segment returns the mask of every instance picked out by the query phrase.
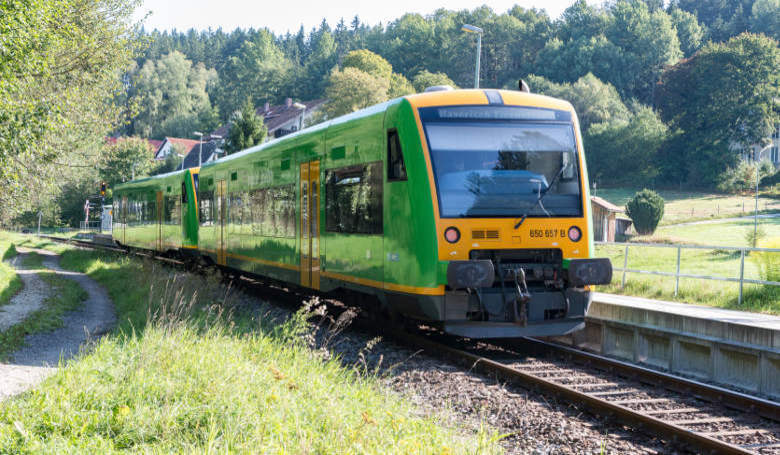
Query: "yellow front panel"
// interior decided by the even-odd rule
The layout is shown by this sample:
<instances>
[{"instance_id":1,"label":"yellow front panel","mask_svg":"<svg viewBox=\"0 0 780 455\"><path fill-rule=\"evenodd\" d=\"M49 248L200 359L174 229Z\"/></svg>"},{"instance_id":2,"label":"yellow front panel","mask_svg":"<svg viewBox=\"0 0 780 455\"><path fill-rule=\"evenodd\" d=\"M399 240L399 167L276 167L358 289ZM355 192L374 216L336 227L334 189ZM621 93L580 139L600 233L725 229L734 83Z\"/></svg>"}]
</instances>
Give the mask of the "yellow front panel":
<instances>
[{"instance_id":1,"label":"yellow front panel","mask_svg":"<svg viewBox=\"0 0 780 455\"><path fill-rule=\"evenodd\" d=\"M562 250L564 258L589 258L588 228L589 204L586 188L581 188L583 216L576 218L529 218L517 229L513 228L520 218L463 218L453 219L440 217L434 174L429 151L418 109L422 107L466 105L489 105L488 99L482 89L434 92L408 96L407 99L411 104L422 141L422 146L426 162L436 223L439 255L439 260L461 260L468 259L470 249L515 249L558 248ZM516 91L500 90L504 105L525 106L561 110L571 112L576 135L576 143L580 169L585 169L584 156L577 117L571 104L565 101L540 95ZM451 244L444 239L444 231L450 227L456 227L462 235L458 242ZM498 239L472 238L472 231L498 231ZM579 227L582 234L579 242L572 242L568 237L568 229L572 226Z\"/></svg>"},{"instance_id":2,"label":"yellow front panel","mask_svg":"<svg viewBox=\"0 0 780 455\"><path fill-rule=\"evenodd\" d=\"M553 248L561 249L565 258L589 258L588 244L585 234L587 226L584 218L529 218L517 229L513 228L520 218L485 219L481 218L451 219L437 219L437 229L440 260L469 260L469 251L476 249L530 249ZM450 243L445 240L444 233L448 227L456 227L462 235L457 243ZM568 237L568 231L571 226L578 226L583 234L578 242L572 242ZM487 235L487 231L497 232L497 239Z\"/></svg>"}]
</instances>

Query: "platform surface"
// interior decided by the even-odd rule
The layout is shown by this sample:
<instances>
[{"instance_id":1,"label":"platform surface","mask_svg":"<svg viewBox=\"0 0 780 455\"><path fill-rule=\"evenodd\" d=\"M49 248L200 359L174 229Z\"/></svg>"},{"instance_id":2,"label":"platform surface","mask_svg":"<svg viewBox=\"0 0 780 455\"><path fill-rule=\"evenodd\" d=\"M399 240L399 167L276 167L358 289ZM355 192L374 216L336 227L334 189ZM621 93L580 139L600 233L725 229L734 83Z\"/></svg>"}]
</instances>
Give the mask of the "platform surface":
<instances>
[{"instance_id":1,"label":"platform surface","mask_svg":"<svg viewBox=\"0 0 780 455\"><path fill-rule=\"evenodd\" d=\"M780 316L758 313L724 309L692 304L665 301L629 296L601 293L594 293L593 300L602 303L671 314L684 317L706 319L726 323L780 331Z\"/></svg>"}]
</instances>

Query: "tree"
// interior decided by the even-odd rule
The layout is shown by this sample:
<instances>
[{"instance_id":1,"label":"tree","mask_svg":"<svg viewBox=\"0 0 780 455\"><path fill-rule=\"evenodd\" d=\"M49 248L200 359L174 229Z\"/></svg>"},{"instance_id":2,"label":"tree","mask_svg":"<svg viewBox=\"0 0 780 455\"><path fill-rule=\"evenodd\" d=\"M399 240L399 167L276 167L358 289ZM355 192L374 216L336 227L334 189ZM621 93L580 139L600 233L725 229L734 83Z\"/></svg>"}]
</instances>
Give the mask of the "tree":
<instances>
[{"instance_id":1,"label":"tree","mask_svg":"<svg viewBox=\"0 0 780 455\"><path fill-rule=\"evenodd\" d=\"M207 88L218 80L216 70L205 68L203 64L194 65L180 52L174 51L156 60L147 60L141 69L131 72L133 83L130 93L130 103L135 104L140 109L132 122L132 133L145 137L162 139L167 136L182 137L191 137L193 130L213 128L216 115L211 105Z\"/></svg>"},{"instance_id":2,"label":"tree","mask_svg":"<svg viewBox=\"0 0 780 455\"><path fill-rule=\"evenodd\" d=\"M626 205L626 213L631 219L638 234L643 235L650 235L654 232L663 216L664 212L664 199L653 190L644 189L637 193L630 199Z\"/></svg>"},{"instance_id":3,"label":"tree","mask_svg":"<svg viewBox=\"0 0 780 455\"><path fill-rule=\"evenodd\" d=\"M619 118L592 125L585 134L584 142L586 147L588 168L594 180L600 184L613 185L651 185L660 172L659 163L659 154L669 135L668 128L651 108L646 106L636 105L633 113L628 121Z\"/></svg>"},{"instance_id":4,"label":"tree","mask_svg":"<svg viewBox=\"0 0 780 455\"><path fill-rule=\"evenodd\" d=\"M335 70L329 79L330 84L326 90L326 96L329 100L324 110L331 118L346 114L384 101L388 100L389 80L379 78L353 67L347 67L342 70Z\"/></svg>"},{"instance_id":5,"label":"tree","mask_svg":"<svg viewBox=\"0 0 780 455\"><path fill-rule=\"evenodd\" d=\"M393 72L393 67L389 62L379 55L366 49L352 51L345 55L342 61L342 68L352 67L379 78L390 79Z\"/></svg>"},{"instance_id":6,"label":"tree","mask_svg":"<svg viewBox=\"0 0 780 455\"><path fill-rule=\"evenodd\" d=\"M684 57L689 57L698 50L703 44L706 31L699 23L693 14L678 8L672 8L669 13L680 42L680 47Z\"/></svg>"},{"instance_id":7,"label":"tree","mask_svg":"<svg viewBox=\"0 0 780 455\"><path fill-rule=\"evenodd\" d=\"M709 28L709 39L716 42L726 41L732 37L747 31L754 0L675 0L674 6L694 14L700 22Z\"/></svg>"},{"instance_id":8,"label":"tree","mask_svg":"<svg viewBox=\"0 0 780 455\"><path fill-rule=\"evenodd\" d=\"M228 154L243 150L263 142L267 134L267 130L263 122L263 118L256 114L254 107L250 101L246 100L241 111L234 114L231 124L226 143L225 149Z\"/></svg>"},{"instance_id":9,"label":"tree","mask_svg":"<svg viewBox=\"0 0 780 455\"><path fill-rule=\"evenodd\" d=\"M0 3L0 222L9 220L14 213L27 208L62 172L62 168L71 164L67 155L76 150L81 153L73 154L74 165L89 165L89 158L83 155L97 137L101 137L118 124L122 111L121 100L115 96L122 91L120 75L130 62L137 47L137 36L133 31L132 15L137 2L132 0L7 0ZM51 169L58 162L57 173Z\"/></svg>"},{"instance_id":10,"label":"tree","mask_svg":"<svg viewBox=\"0 0 780 455\"><path fill-rule=\"evenodd\" d=\"M153 160L153 149L147 140L136 137L118 138L115 143L106 145L100 164L99 176L101 180L107 183L109 188L113 188L116 184L131 180L134 174L135 179L149 175L155 164Z\"/></svg>"},{"instance_id":11,"label":"tree","mask_svg":"<svg viewBox=\"0 0 780 455\"><path fill-rule=\"evenodd\" d=\"M572 103L578 116L582 130L587 131L593 124L607 122L628 121L631 113L621 100L619 95L614 87L601 81L589 72L572 84L557 84L549 81L539 76L531 75L527 78L531 91L566 100Z\"/></svg>"},{"instance_id":12,"label":"tree","mask_svg":"<svg viewBox=\"0 0 780 455\"><path fill-rule=\"evenodd\" d=\"M432 73L424 69L415 75L412 82L414 89L418 92L423 92L428 87L442 85L448 85L454 88L458 88L456 84L444 73L438 72L436 73Z\"/></svg>"},{"instance_id":13,"label":"tree","mask_svg":"<svg viewBox=\"0 0 780 455\"><path fill-rule=\"evenodd\" d=\"M621 50L617 57L619 71L611 76L596 74L614 85L624 97L634 97L646 103L652 102L653 87L666 66L676 63L682 56L678 37L670 16L661 9L651 13L644 2L629 2L620 0L610 10L611 21L604 34L609 41Z\"/></svg>"},{"instance_id":14,"label":"tree","mask_svg":"<svg viewBox=\"0 0 780 455\"><path fill-rule=\"evenodd\" d=\"M660 109L663 120L679 131L670 149L679 157L677 163L682 168L669 179L690 179L696 185L714 185L722 172L735 165L738 157L731 149L734 144L745 146L765 142L780 117L776 101L780 96L780 53L777 42L764 36L744 33L724 43L710 43L692 57L668 69L664 74L656 90L656 104Z\"/></svg>"},{"instance_id":15,"label":"tree","mask_svg":"<svg viewBox=\"0 0 780 455\"><path fill-rule=\"evenodd\" d=\"M411 82L407 78L402 75L396 73L392 73L390 77L389 83L388 96L390 99L395 98L415 93L415 90Z\"/></svg>"},{"instance_id":16,"label":"tree","mask_svg":"<svg viewBox=\"0 0 780 455\"><path fill-rule=\"evenodd\" d=\"M776 40L780 41L780 0L756 0L752 7L752 13L750 17L750 30L755 33L762 33Z\"/></svg>"},{"instance_id":17,"label":"tree","mask_svg":"<svg viewBox=\"0 0 780 455\"><path fill-rule=\"evenodd\" d=\"M274 36L268 31L264 29L257 32L252 39L244 41L235 55L228 57L224 67L220 73L219 87L215 92L215 100L223 118L229 118L235 111L239 110L247 98L253 105L259 105L266 101L280 98L281 88L290 84L292 64L284 55L276 44Z\"/></svg>"}]
</instances>

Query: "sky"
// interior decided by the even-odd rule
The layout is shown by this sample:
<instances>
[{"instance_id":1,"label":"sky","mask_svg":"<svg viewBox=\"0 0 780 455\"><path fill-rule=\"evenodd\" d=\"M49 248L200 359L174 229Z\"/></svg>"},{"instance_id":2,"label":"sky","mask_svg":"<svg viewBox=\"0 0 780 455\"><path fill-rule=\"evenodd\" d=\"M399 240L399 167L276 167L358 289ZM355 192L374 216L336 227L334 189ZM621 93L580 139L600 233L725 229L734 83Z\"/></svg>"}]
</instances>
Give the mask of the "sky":
<instances>
[{"instance_id":1,"label":"sky","mask_svg":"<svg viewBox=\"0 0 780 455\"><path fill-rule=\"evenodd\" d=\"M200 30L222 28L227 32L236 28L268 28L275 34L296 33L302 24L307 32L320 24L324 17L333 28L343 17L347 25L357 14L363 23L371 25L386 24L408 12L414 12L426 15L442 7L451 10L472 9L485 3L499 14L505 12L516 4L526 8L545 9L554 20L575 0L486 0L482 1L454 0L395 0L389 1L367 0L300 0L291 2L260 0L145 0L135 16L139 20L149 13L144 23L146 29L173 30L183 31L193 28ZM596 0L588 0L589 4L600 3Z\"/></svg>"}]
</instances>

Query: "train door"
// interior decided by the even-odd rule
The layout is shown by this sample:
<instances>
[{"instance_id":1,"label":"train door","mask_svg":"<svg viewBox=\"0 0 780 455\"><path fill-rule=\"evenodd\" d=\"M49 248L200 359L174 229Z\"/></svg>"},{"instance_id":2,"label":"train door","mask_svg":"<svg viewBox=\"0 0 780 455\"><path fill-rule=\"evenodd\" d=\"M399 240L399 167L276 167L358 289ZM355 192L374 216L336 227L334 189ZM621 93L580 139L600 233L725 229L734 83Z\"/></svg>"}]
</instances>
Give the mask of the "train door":
<instances>
[{"instance_id":1,"label":"train door","mask_svg":"<svg viewBox=\"0 0 780 455\"><path fill-rule=\"evenodd\" d=\"M164 211L164 200L162 191L156 191L156 219L157 223L156 228L156 243L155 247L157 251L162 251L162 219Z\"/></svg>"},{"instance_id":2,"label":"train door","mask_svg":"<svg viewBox=\"0 0 780 455\"><path fill-rule=\"evenodd\" d=\"M217 229L217 262L221 265L226 265L226 252L225 248L226 244L226 240L227 206L227 186L225 180L220 180L217 182L216 193L216 207L218 220Z\"/></svg>"},{"instance_id":3,"label":"train door","mask_svg":"<svg viewBox=\"0 0 780 455\"><path fill-rule=\"evenodd\" d=\"M300 227L301 263L301 285L316 289L320 288L320 257L319 253L320 229L320 185L319 160L306 163L302 163L300 167Z\"/></svg>"}]
</instances>

